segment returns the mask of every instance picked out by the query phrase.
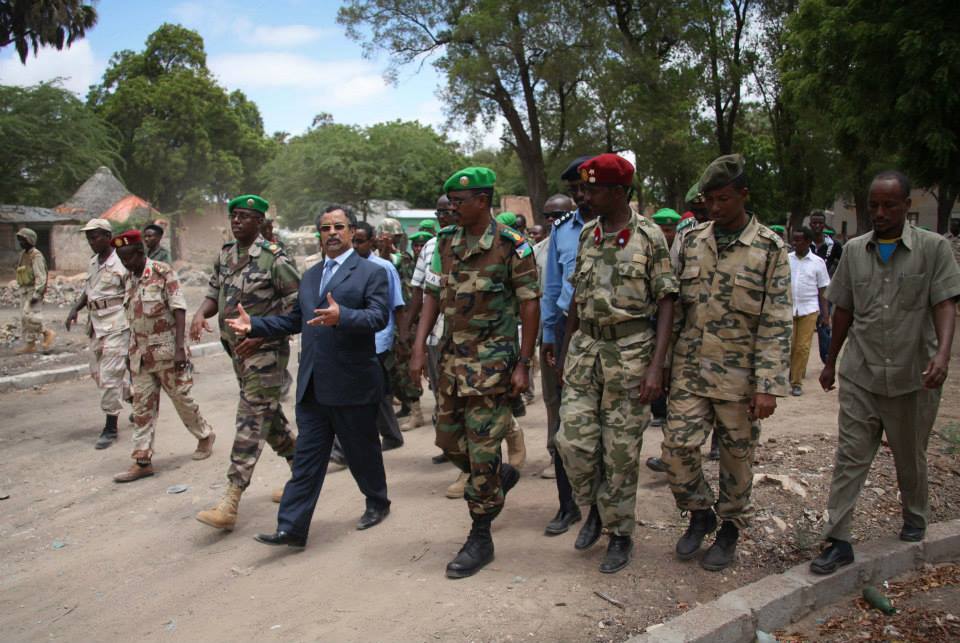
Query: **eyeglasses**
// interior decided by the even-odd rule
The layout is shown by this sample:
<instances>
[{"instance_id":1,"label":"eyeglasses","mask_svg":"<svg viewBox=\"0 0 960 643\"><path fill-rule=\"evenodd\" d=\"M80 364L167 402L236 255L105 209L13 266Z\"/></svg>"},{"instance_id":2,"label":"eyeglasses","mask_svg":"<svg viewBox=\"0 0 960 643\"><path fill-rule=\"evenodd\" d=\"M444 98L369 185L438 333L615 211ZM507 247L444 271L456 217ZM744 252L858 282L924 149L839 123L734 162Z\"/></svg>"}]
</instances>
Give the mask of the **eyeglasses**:
<instances>
[{"instance_id":1,"label":"eyeglasses","mask_svg":"<svg viewBox=\"0 0 960 643\"><path fill-rule=\"evenodd\" d=\"M259 217L258 213L253 212L243 211L236 211L228 213L228 219L231 220L239 219L244 220L248 220Z\"/></svg>"},{"instance_id":2,"label":"eyeglasses","mask_svg":"<svg viewBox=\"0 0 960 643\"><path fill-rule=\"evenodd\" d=\"M439 216L455 214L455 211L451 209L437 209L435 213Z\"/></svg>"},{"instance_id":3,"label":"eyeglasses","mask_svg":"<svg viewBox=\"0 0 960 643\"><path fill-rule=\"evenodd\" d=\"M454 208L458 208L460 206L464 203L471 200L480 194L474 193L467 197L448 197L449 202Z\"/></svg>"},{"instance_id":4,"label":"eyeglasses","mask_svg":"<svg viewBox=\"0 0 960 643\"><path fill-rule=\"evenodd\" d=\"M349 225L342 223L337 223L335 224L327 224L319 225L318 228L321 232L329 233L331 230L342 231L346 229Z\"/></svg>"}]
</instances>

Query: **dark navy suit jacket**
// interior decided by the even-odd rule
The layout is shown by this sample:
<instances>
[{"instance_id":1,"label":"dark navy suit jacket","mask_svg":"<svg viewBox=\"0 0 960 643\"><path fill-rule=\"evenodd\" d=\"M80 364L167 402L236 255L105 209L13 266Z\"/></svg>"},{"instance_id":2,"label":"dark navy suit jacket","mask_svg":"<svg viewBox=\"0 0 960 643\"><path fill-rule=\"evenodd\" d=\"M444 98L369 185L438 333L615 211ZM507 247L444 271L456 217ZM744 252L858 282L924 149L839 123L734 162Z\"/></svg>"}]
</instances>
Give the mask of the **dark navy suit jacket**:
<instances>
[{"instance_id":1,"label":"dark navy suit jacket","mask_svg":"<svg viewBox=\"0 0 960 643\"><path fill-rule=\"evenodd\" d=\"M384 395L385 386L382 368L376 354L374 333L385 328L388 322L389 301L388 278L384 269L353 252L336 271L323 293L319 291L324 267L321 262L305 272L301 280L296 304L289 314L251 318L252 326L249 337L267 337L302 334L296 397L296 402L300 404L311 381L315 400L321 405L340 406L377 404ZM326 296L329 291L341 309L337 326L309 326L306 322L315 317L314 309L328 307Z\"/></svg>"}]
</instances>

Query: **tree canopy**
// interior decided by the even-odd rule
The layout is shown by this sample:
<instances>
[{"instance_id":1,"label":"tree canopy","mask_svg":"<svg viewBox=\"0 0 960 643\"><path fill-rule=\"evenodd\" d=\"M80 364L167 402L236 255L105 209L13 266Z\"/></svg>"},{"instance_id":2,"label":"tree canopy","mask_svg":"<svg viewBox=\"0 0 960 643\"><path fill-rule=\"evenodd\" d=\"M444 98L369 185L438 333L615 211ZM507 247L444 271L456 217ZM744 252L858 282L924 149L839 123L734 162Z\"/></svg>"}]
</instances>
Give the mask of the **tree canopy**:
<instances>
[{"instance_id":1,"label":"tree canopy","mask_svg":"<svg viewBox=\"0 0 960 643\"><path fill-rule=\"evenodd\" d=\"M68 47L96 24L97 13L94 7L79 0L3 0L0 4L0 49L14 43L21 62L25 64L31 48L35 56L41 45L52 46L59 50Z\"/></svg>"}]
</instances>

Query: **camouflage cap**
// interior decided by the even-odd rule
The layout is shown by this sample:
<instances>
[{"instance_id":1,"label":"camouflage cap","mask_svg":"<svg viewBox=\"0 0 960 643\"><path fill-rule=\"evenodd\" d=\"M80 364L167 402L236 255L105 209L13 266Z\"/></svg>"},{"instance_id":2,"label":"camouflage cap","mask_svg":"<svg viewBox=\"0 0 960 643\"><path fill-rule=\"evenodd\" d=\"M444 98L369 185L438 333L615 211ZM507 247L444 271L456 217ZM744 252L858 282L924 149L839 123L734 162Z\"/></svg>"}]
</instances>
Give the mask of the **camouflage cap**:
<instances>
[{"instance_id":1,"label":"camouflage cap","mask_svg":"<svg viewBox=\"0 0 960 643\"><path fill-rule=\"evenodd\" d=\"M495 217L497 221L501 223L510 227L515 227L517 222L517 215L512 212L506 211L502 212Z\"/></svg>"},{"instance_id":2,"label":"camouflage cap","mask_svg":"<svg viewBox=\"0 0 960 643\"><path fill-rule=\"evenodd\" d=\"M29 228L22 228L16 232L16 237L22 237L32 245L36 246L38 237L36 232Z\"/></svg>"},{"instance_id":3,"label":"camouflage cap","mask_svg":"<svg viewBox=\"0 0 960 643\"><path fill-rule=\"evenodd\" d=\"M674 210L670 208L662 208L655 213L652 217L653 221L658 224L676 224L681 218L679 214Z\"/></svg>"},{"instance_id":4,"label":"camouflage cap","mask_svg":"<svg viewBox=\"0 0 960 643\"><path fill-rule=\"evenodd\" d=\"M496 175L493 170L483 167L467 167L455 173L445 181L443 188L445 193L457 190L493 188L496 180Z\"/></svg>"},{"instance_id":5,"label":"camouflage cap","mask_svg":"<svg viewBox=\"0 0 960 643\"><path fill-rule=\"evenodd\" d=\"M382 234L401 235L405 234L402 224L396 218L385 217L377 227L378 234Z\"/></svg>"},{"instance_id":6,"label":"camouflage cap","mask_svg":"<svg viewBox=\"0 0 960 643\"><path fill-rule=\"evenodd\" d=\"M265 214L269 206L269 202L258 195L248 194L235 197L229 201L228 208L228 212L232 213L235 208L240 208L252 210Z\"/></svg>"},{"instance_id":7,"label":"camouflage cap","mask_svg":"<svg viewBox=\"0 0 960 643\"><path fill-rule=\"evenodd\" d=\"M743 174L744 168L744 158L738 154L722 155L710 163L704 171L699 181L699 192L704 193L725 187Z\"/></svg>"}]
</instances>

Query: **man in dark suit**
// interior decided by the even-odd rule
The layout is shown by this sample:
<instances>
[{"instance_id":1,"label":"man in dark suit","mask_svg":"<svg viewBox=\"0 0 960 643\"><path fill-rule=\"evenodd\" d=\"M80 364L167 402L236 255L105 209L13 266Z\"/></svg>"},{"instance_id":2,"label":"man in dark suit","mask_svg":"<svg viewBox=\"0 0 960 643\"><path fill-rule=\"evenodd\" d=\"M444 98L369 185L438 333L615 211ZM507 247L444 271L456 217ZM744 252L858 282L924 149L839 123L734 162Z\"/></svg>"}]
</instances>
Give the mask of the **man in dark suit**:
<instances>
[{"instance_id":1,"label":"man in dark suit","mask_svg":"<svg viewBox=\"0 0 960 643\"><path fill-rule=\"evenodd\" d=\"M325 259L302 275L297 303L288 315L251 318L238 306L239 317L226 322L235 332L253 337L270 337L303 333L296 396L296 417L299 430L292 475L285 488L279 508L277 532L255 536L258 541L273 545L305 546L311 520L322 486L335 436L339 439L354 477L366 500L366 510L356 527L362 530L380 523L389 512L385 474L376 423L378 403L384 394L384 378L375 350L375 333L386 326L388 319L388 280L384 269L358 256L351 244L357 221L344 206L329 206L317 223Z\"/></svg>"}]
</instances>

